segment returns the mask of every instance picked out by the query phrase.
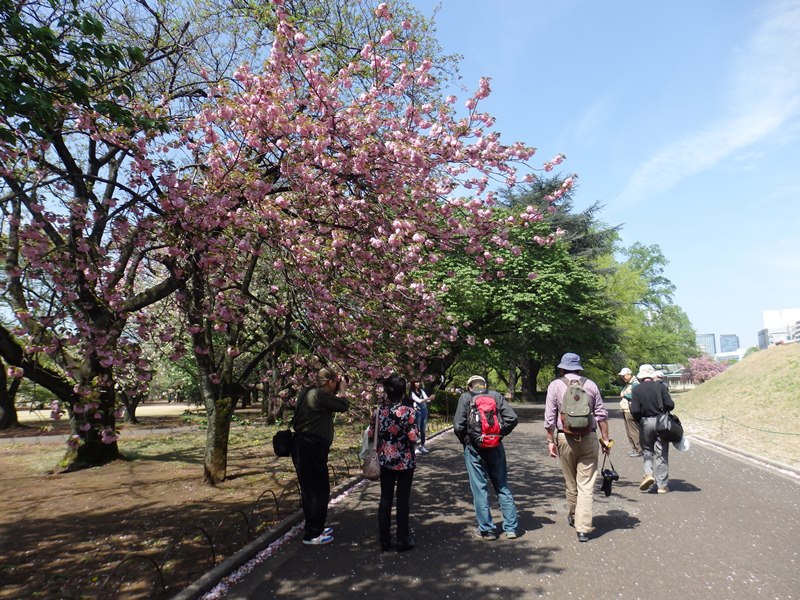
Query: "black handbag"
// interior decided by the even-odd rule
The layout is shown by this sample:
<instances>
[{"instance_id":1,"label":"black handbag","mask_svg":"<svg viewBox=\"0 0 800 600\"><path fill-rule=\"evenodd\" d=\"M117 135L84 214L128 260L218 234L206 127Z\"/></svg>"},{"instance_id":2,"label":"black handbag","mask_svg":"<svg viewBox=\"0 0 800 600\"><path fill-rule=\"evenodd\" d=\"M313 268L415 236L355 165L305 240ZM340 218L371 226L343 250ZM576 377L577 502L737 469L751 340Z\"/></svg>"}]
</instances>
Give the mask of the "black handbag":
<instances>
[{"instance_id":1,"label":"black handbag","mask_svg":"<svg viewBox=\"0 0 800 600\"><path fill-rule=\"evenodd\" d=\"M668 442L679 442L682 438L684 434L682 425L678 417L665 410L661 397L659 396L659 406L662 412L656 417L656 421L655 428L658 435Z\"/></svg>"},{"instance_id":2,"label":"black handbag","mask_svg":"<svg viewBox=\"0 0 800 600\"><path fill-rule=\"evenodd\" d=\"M298 400L293 417L287 429L276 432L272 439L273 450L276 456L281 457L287 457L291 455L292 445L295 433L292 430L300 408L301 404L310 388L307 388Z\"/></svg>"},{"instance_id":3,"label":"black handbag","mask_svg":"<svg viewBox=\"0 0 800 600\"><path fill-rule=\"evenodd\" d=\"M682 425L678 417L668 412L658 414L656 421L656 432L668 442L679 442L682 438L684 434Z\"/></svg>"}]
</instances>

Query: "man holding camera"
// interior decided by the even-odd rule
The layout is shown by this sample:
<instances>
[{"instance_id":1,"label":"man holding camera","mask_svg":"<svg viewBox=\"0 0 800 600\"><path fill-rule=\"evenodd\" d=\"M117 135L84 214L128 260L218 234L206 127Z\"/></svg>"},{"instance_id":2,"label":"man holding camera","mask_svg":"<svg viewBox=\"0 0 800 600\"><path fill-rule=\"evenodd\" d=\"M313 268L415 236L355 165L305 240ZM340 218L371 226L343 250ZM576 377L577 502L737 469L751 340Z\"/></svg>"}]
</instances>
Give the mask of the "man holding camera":
<instances>
[{"instance_id":1,"label":"man holding camera","mask_svg":"<svg viewBox=\"0 0 800 600\"><path fill-rule=\"evenodd\" d=\"M569 525L576 528L578 542L587 542L592 529L592 504L598 464L598 437L596 431L601 430L600 446L604 454L609 454L612 443L609 439L607 413L600 390L595 382L581 375L582 368L579 355L572 353L565 353L557 367L558 377L549 384L547 392L544 421L547 437L548 452L551 457L559 459L565 483ZM571 407L573 398L577 399L574 405L586 407L583 417L585 421L581 429L572 426ZM567 394L572 396L568 403Z\"/></svg>"},{"instance_id":2,"label":"man holding camera","mask_svg":"<svg viewBox=\"0 0 800 600\"><path fill-rule=\"evenodd\" d=\"M343 394L346 382L332 368L323 368L318 371L316 378L317 386L305 389L298 397L294 426L295 434L293 439L291 456L296 470L301 491L303 512L305 519L303 545L323 545L333 542L332 528L325 528L328 505L330 498L330 486L328 466L328 454L334 437L333 412L346 412L349 408L349 401L337 394Z\"/></svg>"}]
</instances>

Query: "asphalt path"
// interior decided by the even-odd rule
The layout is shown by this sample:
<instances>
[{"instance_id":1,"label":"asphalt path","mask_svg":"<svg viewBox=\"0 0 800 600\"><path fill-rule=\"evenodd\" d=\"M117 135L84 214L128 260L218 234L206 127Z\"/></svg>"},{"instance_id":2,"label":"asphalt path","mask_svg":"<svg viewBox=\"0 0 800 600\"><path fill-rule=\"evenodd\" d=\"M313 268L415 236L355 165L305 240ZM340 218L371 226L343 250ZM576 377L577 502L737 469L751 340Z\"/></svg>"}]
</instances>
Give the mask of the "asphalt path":
<instances>
[{"instance_id":1,"label":"asphalt path","mask_svg":"<svg viewBox=\"0 0 800 600\"><path fill-rule=\"evenodd\" d=\"M364 481L345 490L331 505L328 524L335 528L335 541L328 546L310 547L301 545L298 525L267 546L248 549L250 562L224 579L205 598L260 599L268 598L338 600L353 598L409 599L526 599L531 598L684 600L795 599L800 588L800 479L795 472L778 470L694 440L689 452L670 451L670 493L661 495L638 491L643 473L641 459L626 456L629 450L619 411L612 409L611 434L617 441L611 457L620 476L608 498L598 488L594 504L594 530L588 543L578 543L575 531L567 525L562 476L556 460L548 457L542 425L542 406L517 407L521 423L505 441L510 481L524 534L516 540L485 541L477 537L471 498L460 445L449 429L428 441L431 452L420 459L412 491L411 522L417 547L408 553L380 552L377 537L378 484ZM496 499L492 496L494 518L500 519Z\"/></svg>"}]
</instances>

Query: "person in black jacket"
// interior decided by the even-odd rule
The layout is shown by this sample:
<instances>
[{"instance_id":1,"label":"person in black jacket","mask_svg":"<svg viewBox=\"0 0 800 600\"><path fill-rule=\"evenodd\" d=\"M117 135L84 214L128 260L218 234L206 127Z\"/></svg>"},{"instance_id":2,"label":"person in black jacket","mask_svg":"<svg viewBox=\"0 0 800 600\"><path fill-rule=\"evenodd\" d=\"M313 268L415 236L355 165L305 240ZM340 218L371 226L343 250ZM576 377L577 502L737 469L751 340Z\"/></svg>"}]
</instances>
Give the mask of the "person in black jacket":
<instances>
[{"instance_id":1,"label":"person in black jacket","mask_svg":"<svg viewBox=\"0 0 800 600\"><path fill-rule=\"evenodd\" d=\"M669 441L656 434L656 418L661 413L670 411L674 409L674 403L670 396L666 386L655 380L655 368L649 364L644 364L639 367L637 378L640 383L633 389L630 409L633 416L639 423L640 435L640 442L643 453L644 477L639 487L641 491L647 491L656 483L659 493L668 493L669 463L668 465Z\"/></svg>"},{"instance_id":2,"label":"person in black jacket","mask_svg":"<svg viewBox=\"0 0 800 600\"><path fill-rule=\"evenodd\" d=\"M302 506L305 519L303 545L324 545L333 541L332 529L325 526L330 495L330 485L328 467L328 455L334 436L333 413L348 411L349 403L347 399L338 395L344 393L345 382L332 368L324 368L318 371L316 378L317 386L305 389L298 398L294 428L295 432L291 455L296 470L302 498Z\"/></svg>"}]
</instances>

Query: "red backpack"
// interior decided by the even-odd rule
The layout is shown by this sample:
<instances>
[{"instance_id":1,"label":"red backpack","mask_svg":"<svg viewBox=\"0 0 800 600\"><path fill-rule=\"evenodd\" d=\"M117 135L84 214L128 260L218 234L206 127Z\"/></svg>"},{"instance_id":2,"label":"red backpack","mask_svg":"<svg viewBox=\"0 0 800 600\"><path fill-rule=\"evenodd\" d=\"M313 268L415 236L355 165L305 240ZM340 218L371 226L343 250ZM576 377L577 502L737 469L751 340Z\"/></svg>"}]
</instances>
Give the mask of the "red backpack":
<instances>
[{"instance_id":1,"label":"red backpack","mask_svg":"<svg viewBox=\"0 0 800 600\"><path fill-rule=\"evenodd\" d=\"M480 393L473 397L470 403L470 410L467 430L469 438L475 447L482 449L499 447L501 440L501 424L496 401L490 394Z\"/></svg>"}]
</instances>

